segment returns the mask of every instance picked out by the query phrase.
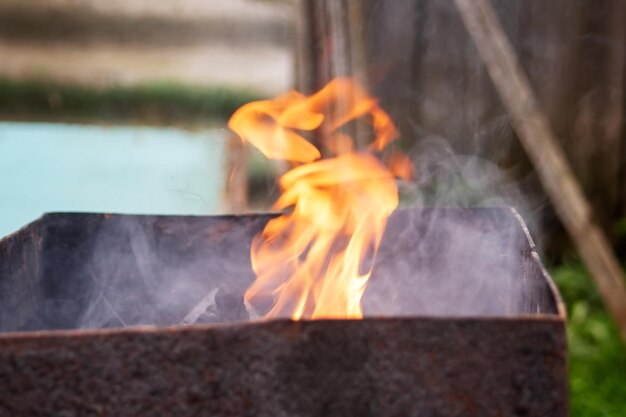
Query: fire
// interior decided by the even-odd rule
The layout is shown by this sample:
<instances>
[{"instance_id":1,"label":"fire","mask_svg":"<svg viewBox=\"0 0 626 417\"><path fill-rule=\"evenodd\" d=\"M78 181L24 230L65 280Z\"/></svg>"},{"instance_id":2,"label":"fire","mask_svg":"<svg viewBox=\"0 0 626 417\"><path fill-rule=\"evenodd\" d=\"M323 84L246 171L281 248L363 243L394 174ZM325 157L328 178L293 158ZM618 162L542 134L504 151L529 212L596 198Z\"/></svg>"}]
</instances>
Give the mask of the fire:
<instances>
[{"instance_id":1,"label":"fire","mask_svg":"<svg viewBox=\"0 0 626 417\"><path fill-rule=\"evenodd\" d=\"M389 216L398 205L398 193L394 176L410 176L410 164L404 154L396 151L383 163L374 156L397 137L397 130L389 117L366 91L351 79L341 78L333 81L309 98L293 90L275 99L249 103L238 109L229 121L229 127L243 139L259 149L267 158L291 161L294 167L280 178L279 184L282 194L273 207L286 213L268 222L261 234L254 238L251 248L251 262L257 278L245 294L246 302L272 300L272 307L265 317L318 318L362 318L361 299L372 271L371 261L378 248ZM357 152L351 137L339 130L343 125L368 115L376 138L364 152ZM321 151L298 132L323 129L326 140L324 144L334 156L321 160Z\"/></svg>"}]
</instances>

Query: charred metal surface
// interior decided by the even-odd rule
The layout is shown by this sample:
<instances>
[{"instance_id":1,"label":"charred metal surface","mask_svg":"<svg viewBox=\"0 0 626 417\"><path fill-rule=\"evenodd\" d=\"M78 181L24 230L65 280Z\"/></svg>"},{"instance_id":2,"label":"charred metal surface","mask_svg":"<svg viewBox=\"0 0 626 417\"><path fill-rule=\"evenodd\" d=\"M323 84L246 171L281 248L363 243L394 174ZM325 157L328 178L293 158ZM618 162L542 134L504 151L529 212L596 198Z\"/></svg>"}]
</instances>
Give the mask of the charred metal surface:
<instances>
[{"instance_id":1,"label":"charred metal surface","mask_svg":"<svg viewBox=\"0 0 626 417\"><path fill-rule=\"evenodd\" d=\"M243 323L247 315L240 296L254 278L249 259L250 241L263 227L271 215L199 217L80 214L49 214L0 242L0 332L0 393L0 416L272 416L494 416L559 417L567 415L566 339L562 304L536 254L519 216L510 209L438 209L399 210L390 218L363 301L366 320L297 322L283 321ZM113 329L141 324L174 325L183 322L225 322L229 324Z\"/></svg>"},{"instance_id":2,"label":"charred metal surface","mask_svg":"<svg viewBox=\"0 0 626 417\"><path fill-rule=\"evenodd\" d=\"M146 216L60 213L46 215L27 227L0 242L0 331L117 327L146 324L167 325L179 324L207 293L220 289L222 294L241 295L254 278L249 259L250 243L271 216L265 215L199 217L173 216ZM363 301L365 314L372 316L516 316L520 314L553 313L558 312L558 303L521 222L511 209L464 209L440 208L399 210L390 218ZM262 312L267 306L255 306Z\"/></svg>"},{"instance_id":3,"label":"charred metal surface","mask_svg":"<svg viewBox=\"0 0 626 417\"><path fill-rule=\"evenodd\" d=\"M227 216L205 217L183 216L135 216L96 214L46 214L37 221L0 242L0 254L7 254L0 262L0 331L52 329L87 327L118 327L143 324L177 324L193 305L216 285L221 284L228 290L242 292L254 277L249 260L249 245L253 236L261 230L269 216ZM24 301L37 307L22 312ZM25 286L29 291L15 292ZM159 300L166 294L169 300Z\"/></svg>"}]
</instances>

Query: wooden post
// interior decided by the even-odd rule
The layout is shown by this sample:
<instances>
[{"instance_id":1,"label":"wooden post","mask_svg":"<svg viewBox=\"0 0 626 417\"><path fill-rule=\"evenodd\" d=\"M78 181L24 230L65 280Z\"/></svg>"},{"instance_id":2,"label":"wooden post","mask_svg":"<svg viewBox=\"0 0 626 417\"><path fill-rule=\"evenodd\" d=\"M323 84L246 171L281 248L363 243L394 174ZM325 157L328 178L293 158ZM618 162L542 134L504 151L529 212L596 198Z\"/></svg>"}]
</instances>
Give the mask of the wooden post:
<instances>
[{"instance_id":1,"label":"wooden post","mask_svg":"<svg viewBox=\"0 0 626 417\"><path fill-rule=\"evenodd\" d=\"M489 0L454 0L467 29L474 42L501 99L511 115L513 124L521 142L530 158L560 218L578 249L597 286L606 306L616 321L624 340L626 341L626 291L623 272L606 237L599 226L594 222L591 207L584 195L559 145L545 114L540 108L536 97L525 74Z\"/></svg>"},{"instance_id":2,"label":"wooden post","mask_svg":"<svg viewBox=\"0 0 626 417\"><path fill-rule=\"evenodd\" d=\"M339 77L352 77L368 88L366 67L367 55L365 15L365 3L361 1L343 0L332 1L310 0L299 0L296 4L296 72L297 90L306 94L316 92L333 79ZM370 141L372 132L368 124L360 120L342 127L342 131L354 138L358 147L365 147ZM323 131L312 140L320 149L323 155L329 151L322 145L330 133Z\"/></svg>"},{"instance_id":3,"label":"wooden post","mask_svg":"<svg viewBox=\"0 0 626 417\"><path fill-rule=\"evenodd\" d=\"M229 135L227 140L226 155L226 170L227 176L224 190L227 212L240 213L246 211L248 207L247 194L248 189L247 172L246 166L248 161L246 148L241 139L234 135Z\"/></svg>"}]
</instances>

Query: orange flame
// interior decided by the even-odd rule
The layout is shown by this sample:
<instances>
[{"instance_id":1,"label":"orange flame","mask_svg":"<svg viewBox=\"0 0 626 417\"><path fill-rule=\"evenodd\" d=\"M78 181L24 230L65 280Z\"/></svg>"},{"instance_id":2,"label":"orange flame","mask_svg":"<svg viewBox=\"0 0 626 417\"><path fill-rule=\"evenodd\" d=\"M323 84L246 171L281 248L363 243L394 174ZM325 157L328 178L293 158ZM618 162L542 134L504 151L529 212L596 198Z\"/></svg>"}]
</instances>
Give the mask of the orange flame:
<instances>
[{"instance_id":1,"label":"orange flame","mask_svg":"<svg viewBox=\"0 0 626 417\"><path fill-rule=\"evenodd\" d=\"M366 92L351 79L339 77L308 98L297 92L289 92L273 100L253 102L243 106L230 118L229 127L241 137L259 149L266 157L300 163L281 177L278 184L283 192L273 208L289 212L269 221L262 233L253 240L251 250L252 266L257 278L244 295L248 302L271 298L273 306L265 317L320 318L362 318L361 299L373 268L365 265L366 258L376 253L389 216L398 205L398 194L393 175L410 176L409 160L399 152L394 152L388 160L392 166L388 168L371 153L381 150L396 138L397 132L390 118ZM336 130L348 123L367 114L376 137L365 153L355 153L352 137ZM323 126L330 132L327 146L336 156L320 160L320 151L296 131L312 131Z\"/></svg>"}]
</instances>

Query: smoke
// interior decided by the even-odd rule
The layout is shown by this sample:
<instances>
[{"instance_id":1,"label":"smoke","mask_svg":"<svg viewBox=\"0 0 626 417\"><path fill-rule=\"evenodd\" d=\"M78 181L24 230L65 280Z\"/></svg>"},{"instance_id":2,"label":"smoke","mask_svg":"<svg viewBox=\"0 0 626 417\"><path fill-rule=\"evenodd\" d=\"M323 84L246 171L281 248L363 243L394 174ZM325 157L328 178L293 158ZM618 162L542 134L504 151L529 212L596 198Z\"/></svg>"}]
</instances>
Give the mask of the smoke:
<instances>
[{"instance_id":1,"label":"smoke","mask_svg":"<svg viewBox=\"0 0 626 417\"><path fill-rule=\"evenodd\" d=\"M523 268L533 256L519 221L505 221L504 217L517 218L511 208L523 219L540 250L543 242L542 224L548 203L516 137L505 109L453 3L432 1L395 3L374 1L367 18L368 78L375 95L400 129L402 145L409 151L414 167L414 182L400 182L401 207L434 207L434 211L416 211L402 228L390 220L383 245L377 257L375 273L364 295L364 308L368 315L508 315L534 311L541 306L528 301L528 297L544 297L546 288L541 288L542 272L536 268L531 272ZM554 94L559 80L567 70L556 63L560 60L554 53L554 45L560 45L558 31L551 23L533 21L526 32L517 26L534 7L495 3L501 17L532 81L542 87L537 92L542 103L553 107L558 101ZM466 208L466 214L451 214L450 207ZM549 24L552 32L541 31L544 24ZM488 207L502 208L494 211L475 209Z\"/></svg>"},{"instance_id":2,"label":"smoke","mask_svg":"<svg viewBox=\"0 0 626 417\"><path fill-rule=\"evenodd\" d=\"M528 224L536 225L536 214L545 206L546 202L533 187L534 178L530 175L521 179L517 178L515 167L507 169L501 167L491 159L482 158L476 154L464 155L456 152L447 140L438 136L425 136L412 148L411 157L414 167L415 182L401 184L400 189L406 206L452 206L469 207L510 206L522 213Z\"/></svg>"},{"instance_id":3,"label":"smoke","mask_svg":"<svg viewBox=\"0 0 626 417\"><path fill-rule=\"evenodd\" d=\"M516 162L503 163L515 145L516 138L492 88L491 83L452 5L439 2L394 4L375 1L369 24L368 77L383 108L390 113L405 138L415 139L409 153L414 166L415 181L400 183L401 207L389 221L363 301L366 316L508 316L548 309L543 302L546 290L541 270L532 257L530 244L518 217L518 212L535 236L540 236L540 214L547 203L537 187L536 179ZM197 230L186 225L187 219L181 219L170 237L169 254L162 246L163 236L157 220L150 223L129 219L99 232L98 245L87 263L86 272L95 277L96 287L80 325L87 327L127 325L192 323L203 317L207 320L229 320L217 310L217 296L220 292L240 297L254 277L249 264L249 244L255 234L244 222L228 221L228 228L219 225L220 220L197 225ZM273 186L261 180L256 201L267 207L266 195ZM195 242L192 249L181 255L181 249L190 238ZM325 55L327 46L336 42L320 42L319 54ZM211 239L215 229L222 230L223 240ZM391 46L410 45L409 50Z\"/></svg>"},{"instance_id":4,"label":"smoke","mask_svg":"<svg viewBox=\"0 0 626 417\"><path fill-rule=\"evenodd\" d=\"M122 327L140 325L168 325L239 320L247 316L237 306L238 294L242 294L254 277L249 260L249 242L260 227L261 221L237 221L231 216L222 219L186 216L132 216L114 215L102 219L94 237L94 244L79 273L83 279L93 283L87 298L84 311L79 320L79 328Z\"/></svg>"},{"instance_id":5,"label":"smoke","mask_svg":"<svg viewBox=\"0 0 626 417\"><path fill-rule=\"evenodd\" d=\"M414 167L414 182L399 182L403 220L390 218L382 248L377 255L375 273L364 295L364 308L367 315L397 316L414 315L439 316L505 316L551 310L546 299L546 286L541 268L531 260L531 250L536 250L534 242L529 242L527 224L535 236L540 234L540 215L547 201L534 186L534 177L518 180L515 165L507 170L490 160L476 156L481 148L481 140L495 134L487 131L472 138L476 146L474 155L464 155L455 150L448 140L438 135L427 135L416 129L416 145L409 151ZM490 125L492 129L503 129L499 120ZM509 145L503 139L503 148Z\"/></svg>"},{"instance_id":6,"label":"smoke","mask_svg":"<svg viewBox=\"0 0 626 417\"><path fill-rule=\"evenodd\" d=\"M507 316L551 310L541 269L531 256L531 245L517 215L536 225L537 208L522 186L494 163L477 157L458 154L442 136L424 136L410 152L415 171L415 181L400 183L401 207L389 220L380 249L374 261L374 271L362 299L365 316ZM78 326L85 328L120 327L139 325L167 325L233 321L256 317L256 312L248 305L244 306L242 295L255 277L250 265L250 242L268 220L266 216L235 217L121 216L104 216L94 231L94 242L80 272L83 278L93 283L85 302Z\"/></svg>"},{"instance_id":7,"label":"smoke","mask_svg":"<svg viewBox=\"0 0 626 417\"><path fill-rule=\"evenodd\" d=\"M409 153L414 167L414 182L400 182L401 208L390 218L381 247L375 259L374 271L363 298L365 316L508 316L550 309L541 300L545 292L542 273L531 261L531 247L515 212L536 227L541 201L525 190L524 183L513 179L513 173L481 157L459 154L442 136L421 135ZM136 216L115 216L103 220L97 231L94 245L81 273L95 283L80 321L80 327L114 327L153 324L165 325L242 320L256 315L251 306L244 306L242 294L255 278L250 263L250 241L263 227L264 218L224 218ZM502 128L499 123L493 123L494 129ZM225 307L220 309L218 298Z\"/></svg>"},{"instance_id":8,"label":"smoke","mask_svg":"<svg viewBox=\"0 0 626 417\"><path fill-rule=\"evenodd\" d=\"M523 302L524 293L523 280L538 280L542 277L535 268L532 272L526 269L529 261L530 247L524 236L523 230L511 208L481 208L436 207L422 209L400 210L389 221L386 237L376 259L373 277L366 290L363 303L366 316L432 316L439 317L462 316L509 316L529 312Z\"/></svg>"},{"instance_id":9,"label":"smoke","mask_svg":"<svg viewBox=\"0 0 626 417\"><path fill-rule=\"evenodd\" d=\"M374 271L363 298L365 316L510 316L539 311L550 312L553 304L546 301L546 285L540 268L531 256L531 245L515 211L530 213L523 191L495 165L478 158L456 155L441 137L427 137L412 152L416 173L416 182L401 184L402 205L389 220L381 247L374 261ZM103 219L97 230L94 244L80 273L94 283L78 326L87 328L120 327L151 324L164 325L238 321L257 315L250 306L244 306L242 295L254 278L249 257L251 239L262 229L267 217L212 217L112 216Z\"/></svg>"}]
</instances>

